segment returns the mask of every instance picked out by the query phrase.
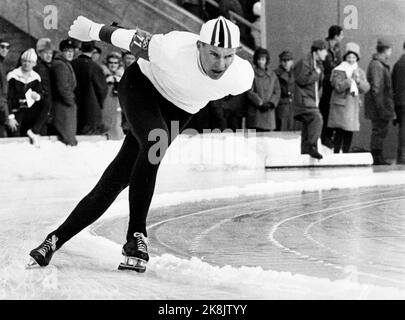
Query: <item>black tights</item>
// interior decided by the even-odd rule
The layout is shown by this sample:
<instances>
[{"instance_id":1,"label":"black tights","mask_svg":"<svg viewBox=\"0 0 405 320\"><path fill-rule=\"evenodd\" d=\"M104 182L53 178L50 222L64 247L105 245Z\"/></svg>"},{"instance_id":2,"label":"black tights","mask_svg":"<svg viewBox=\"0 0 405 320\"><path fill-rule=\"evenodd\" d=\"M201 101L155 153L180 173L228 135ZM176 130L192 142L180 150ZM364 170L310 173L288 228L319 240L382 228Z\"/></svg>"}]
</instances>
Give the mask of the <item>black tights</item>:
<instances>
[{"instance_id":1,"label":"black tights","mask_svg":"<svg viewBox=\"0 0 405 320\"><path fill-rule=\"evenodd\" d=\"M349 152L351 145L353 136L353 132L340 129L336 128L338 129L333 129L335 130L335 134L333 142L334 144L334 153L340 153L340 149L341 150L345 153L349 153Z\"/></svg>"},{"instance_id":2,"label":"black tights","mask_svg":"<svg viewBox=\"0 0 405 320\"><path fill-rule=\"evenodd\" d=\"M149 141L149 134L153 129L158 129L157 134L166 134L168 145L175 137L176 133L170 132L172 121L178 121L180 132L186 125L191 118L190 114L177 107L162 97L147 78L142 74L137 63L127 69L120 83L119 90L119 97L120 103L123 108L131 130L126 136L122 146L117 156L107 168L93 190L85 197L79 203L63 224L55 231L51 233L58 237L58 247L62 246L68 240L95 221L106 211L120 193L129 185L129 208L130 214L127 235L127 241L133 236L134 232L142 232L146 237L146 219L154 191L156 178L160 162L166 150L162 148L159 153L153 152L149 156L149 150L153 145L156 150L156 136L154 141Z\"/></svg>"}]
</instances>

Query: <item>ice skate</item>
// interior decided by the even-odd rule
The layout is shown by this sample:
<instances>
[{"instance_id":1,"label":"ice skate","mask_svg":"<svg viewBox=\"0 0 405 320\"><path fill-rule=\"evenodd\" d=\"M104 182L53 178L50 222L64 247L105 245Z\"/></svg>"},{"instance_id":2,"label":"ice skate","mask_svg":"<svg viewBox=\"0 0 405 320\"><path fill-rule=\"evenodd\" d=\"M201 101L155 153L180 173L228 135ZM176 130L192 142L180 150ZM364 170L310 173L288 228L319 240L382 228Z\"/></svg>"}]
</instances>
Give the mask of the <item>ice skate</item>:
<instances>
[{"instance_id":1,"label":"ice skate","mask_svg":"<svg viewBox=\"0 0 405 320\"><path fill-rule=\"evenodd\" d=\"M119 265L118 268L120 270L128 270L135 271L143 274L146 270L146 265L149 260L149 257L147 249L148 247L148 241L146 237L141 233L135 233L134 238L129 240L124 246L122 252L124 258L124 262Z\"/></svg>"},{"instance_id":2,"label":"ice skate","mask_svg":"<svg viewBox=\"0 0 405 320\"><path fill-rule=\"evenodd\" d=\"M58 238L54 235L52 235L52 236L48 238L36 248L31 251L29 255L30 255L30 260L27 265L27 268L43 267L47 266L50 262L54 253L57 249L56 244L58 240Z\"/></svg>"}]
</instances>

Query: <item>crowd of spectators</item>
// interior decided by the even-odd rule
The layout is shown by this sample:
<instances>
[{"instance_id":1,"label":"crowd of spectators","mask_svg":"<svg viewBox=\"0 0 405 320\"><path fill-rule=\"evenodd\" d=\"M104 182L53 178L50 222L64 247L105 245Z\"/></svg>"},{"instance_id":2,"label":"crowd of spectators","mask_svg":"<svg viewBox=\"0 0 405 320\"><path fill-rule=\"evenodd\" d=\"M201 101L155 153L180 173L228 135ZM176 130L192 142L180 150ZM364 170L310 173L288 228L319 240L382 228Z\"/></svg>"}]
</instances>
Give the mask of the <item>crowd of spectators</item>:
<instances>
[{"instance_id":1,"label":"crowd of spectators","mask_svg":"<svg viewBox=\"0 0 405 320\"><path fill-rule=\"evenodd\" d=\"M78 43L71 39L66 39L60 42L57 49L49 38L38 39L35 49L31 48L22 53L15 69L11 70L5 70L4 61L12 44L8 40L0 39L0 137L15 137L28 136L32 144L39 146L40 136L51 135L57 135L62 142L70 146L77 145L76 135L105 135L112 140L121 140L127 130L125 118L122 113L118 98L118 85L125 69L135 62L136 58L129 52L112 52L107 55L104 62L100 61L102 53L101 49L95 46L94 42L83 42L78 49Z\"/></svg>"},{"instance_id":2,"label":"crowd of spectators","mask_svg":"<svg viewBox=\"0 0 405 320\"><path fill-rule=\"evenodd\" d=\"M279 65L274 71L269 68L271 58L269 52L261 47L260 34L254 34L259 28L251 30L254 50L253 65L256 76L251 90L238 96L229 96L209 103L211 129L254 129L259 132L301 130L301 152L321 160L323 156L318 149L318 139L324 145L333 149L335 153L350 152L354 132L360 131L360 108L364 100L365 117L371 121L372 127L370 149L376 165L388 164L383 157L384 142L391 122L399 126L397 163L405 164L405 127L402 120L405 114L405 53L395 65L392 72L388 61L392 52L392 44L385 39L378 39L375 53L366 72L357 65L361 57L359 44L351 42L340 48L344 36L342 27L334 25L329 28L327 38L313 41L309 54L296 62L291 51L285 50L279 54ZM76 135L105 135L110 139L121 140L129 129L118 100L118 86L125 69L137 60L130 52L108 52L103 60L102 50L92 42L78 43L71 39L62 40L56 48L50 39L43 38L38 41L35 49L31 48L22 53L15 69L6 71L3 63L12 44L4 39L0 39L0 137L28 136L33 144L38 147L41 135L57 135L62 142L70 146L77 145ZM230 10L260 25L260 1L228 1L218 1L217 8L221 14L229 17ZM205 1L181 1L184 8L203 19L212 18ZM241 28L242 38L248 36L248 31Z\"/></svg>"}]
</instances>

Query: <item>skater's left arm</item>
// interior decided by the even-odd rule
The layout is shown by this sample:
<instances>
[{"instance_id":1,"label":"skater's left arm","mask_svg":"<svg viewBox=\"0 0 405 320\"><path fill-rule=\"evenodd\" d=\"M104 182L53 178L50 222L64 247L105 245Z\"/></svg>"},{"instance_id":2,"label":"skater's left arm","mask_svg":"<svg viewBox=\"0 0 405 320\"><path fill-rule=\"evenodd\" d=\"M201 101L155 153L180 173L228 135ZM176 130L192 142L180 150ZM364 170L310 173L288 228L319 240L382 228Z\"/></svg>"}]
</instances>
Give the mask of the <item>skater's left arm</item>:
<instances>
[{"instance_id":1,"label":"skater's left arm","mask_svg":"<svg viewBox=\"0 0 405 320\"><path fill-rule=\"evenodd\" d=\"M129 30L127 29L115 26L108 26L96 23L82 16L79 16L70 28L69 35L71 37L83 41L102 41L113 45L117 47L132 52L137 57L149 60L149 43L152 37L152 34L138 28Z\"/></svg>"}]
</instances>

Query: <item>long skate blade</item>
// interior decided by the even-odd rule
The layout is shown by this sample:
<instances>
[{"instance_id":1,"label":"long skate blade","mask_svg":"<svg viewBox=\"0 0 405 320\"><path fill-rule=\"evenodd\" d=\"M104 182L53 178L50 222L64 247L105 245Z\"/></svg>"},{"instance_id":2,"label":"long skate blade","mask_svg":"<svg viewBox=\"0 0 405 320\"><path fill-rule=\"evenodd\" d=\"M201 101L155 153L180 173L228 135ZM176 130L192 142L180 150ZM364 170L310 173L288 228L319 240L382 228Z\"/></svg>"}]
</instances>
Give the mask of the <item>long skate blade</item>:
<instances>
[{"instance_id":1,"label":"long skate blade","mask_svg":"<svg viewBox=\"0 0 405 320\"><path fill-rule=\"evenodd\" d=\"M135 271L139 273L144 273L146 270L146 266L147 262L141 259L136 258L132 257L125 257L125 262L119 264L121 265L118 266L118 270L126 270Z\"/></svg>"},{"instance_id":2,"label":"long skate blade","mask_svg":"<svg viewBox=\"0 0 405 320\"><path fill-rule=\"evenodd\" d=\"M146 271L146 267L142 267L136 266L128 265L124 263L122 263L118 266L118 270L122 270L121 271L125 270L134 271L140 273L144 273Z\"/></svg>"},{"instance_id":3,"label":"long skate blade","mask_svg":"<svg viewBox=\"0 0 405 320\"><path fill-rule=\"evenodd\" d=\"M38 268L40 267L38 263L37 263L31 256L30 259L26 266L26 269L33 269Z\"/></svg>"}]
</instances>

